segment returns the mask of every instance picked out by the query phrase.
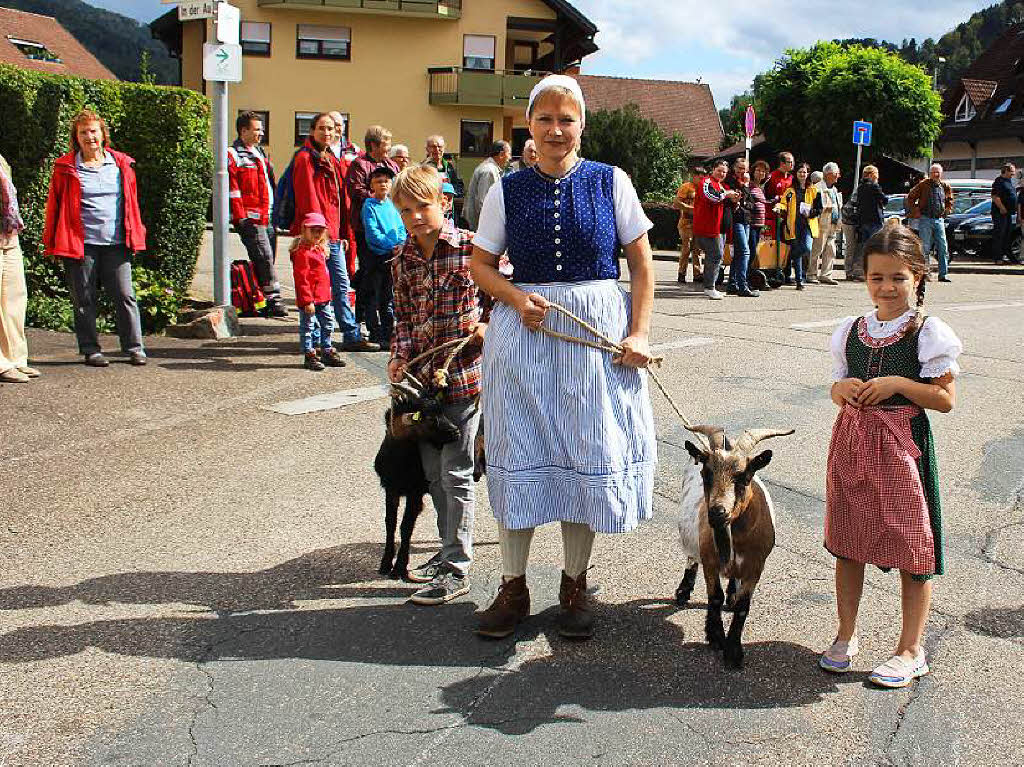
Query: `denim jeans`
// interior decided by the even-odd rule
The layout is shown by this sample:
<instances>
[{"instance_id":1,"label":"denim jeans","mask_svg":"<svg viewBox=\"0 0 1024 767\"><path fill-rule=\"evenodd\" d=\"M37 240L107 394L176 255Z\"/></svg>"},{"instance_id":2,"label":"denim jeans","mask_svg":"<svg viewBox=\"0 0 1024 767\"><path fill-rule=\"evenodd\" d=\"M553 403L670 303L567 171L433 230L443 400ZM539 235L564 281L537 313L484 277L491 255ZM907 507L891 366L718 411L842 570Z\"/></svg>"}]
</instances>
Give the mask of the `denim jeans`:
<instances>
[{"instance_id":1,"label":"denim jeans","mask_svg":"<svg viewBox=\"0 0 1024 767\"><path fill-rule=\"evenodd\" d=\"M300 307L299 330L300 344L303 354L311 352L318 348L326 350L331 349L331 335L334 328L334 315L331 303L327 302L314 305L315 309L314 313L310 314Z\"/></svg>"},{"instance_id":2,"label":"denim jeans","mask_svg":"<svg viewBox=\"0 0 1024 767\"><path fill-rule=\"evenodd\" d=\"M99 245L85 244L83 259L64 258L67 284L71 295L74 309L74 327L80 353L87 356L101 351L96 326L98 289L100 284L115 307L115 322L122 352L128 353L144 351L139 309L133 287L131 260L125 245Z\"/></svg>"},{"instance_id":3,"label":"denim jeans","mask_svg":"<svg viewBox=\"0 0 1024 767\"><path fill-rule=\"evenodd\" d=\"M714 289L723 258L723 248L722 235L712 237L694 236L694 243L705 253L705 259L703 273L703 286L705 290Z\"/></svg>"},{"instance_id":4,"label":"denim jeans","mask_svg":"<svg viewBox=\"0 0 1024 767\"><path fill-rule=\"evenodd\" d=\"M946 236L944 219L938 219L922 216L919 220L919 232L926 263L930 263L930 253L934 244L938 263L939 278L944 278L948 272L948 247Z\"/></svg>"},{"instance_id":5,"label":"denim jeans","mask_svg":"<svg viewBox=\"0 0 1024 767\"><path fill-rule=\"evenodd\" d=\"M997 262L1009 256L1009 251L1011 240L1011 233L1010 216L1000 214L993 204L993 208L991 216L993 225L992 242L992 259Z\"/></svg>"},{"instance_id":6,"label":"denim jeans","mask_svg":"<svg viewBox=\"0 0 1024 767\"><path fill-rule=\"evenodd\" d=\"M341 241L333 241L329 242L329 255L327 261L327 266L330 277L334 315L343 337L344 343L361 341L358 325L348 301L349 281L346 262Z\"/></svg>"},{"instance_id":7,"label":"denim jeans","mask_svg":"<svg viewBox=\"0 0 1024 767\"><path fill-rule=\"evenodd\" d=\"M361 288L364 292L363 317L367 327L370 341L386 347L390 346L394 322L394 310L393 303L394 293L391 270L391 263L386 256L378 254L370 254L361 260Z\"/></svg>"},{"instance_id":8,"label":"denim jeans","mask_svg":"<svg viewBox=\"0 0 1024 767\"><path fill-rule=\"evenodd\" d=\"M428 442L420 442L420 451L424 472L429 483L430 494L436 511L438 531L441 542L440 556L433 559L445 563L463 575L467 575L472 559L472 543L475 512L474 461L474 447L480 416L479 404L474 400L445 405L444 413L460 430L459 440L436 448Z\"/></svg>"},{"instance_id":9,"label":"denim jeans","mask_svg":"<svg viewBox=\"0 0 1024 767\"><path fill-rule=\"evenodd\" d=\"M738 291L748 290L747 274L750 258L749 242L750 236L750 224L738 223L733 223L732 259L728 283L730 287Z\"/></svg>"},{"instance_id":10,"label":"denim jeans","mask_svg":"<svg viewBox=\"0 0 1024 767\"><path fill-rule=\"evenodd\" d=\"M797 283L803 283L805 276L805 266L804 261L809 255L813 246L813 239L809 227L798 222L796 238L791 243L789 259L786 271L788 277L790 266L793 271L794 278Z\"/></svg>"}]
</instances>

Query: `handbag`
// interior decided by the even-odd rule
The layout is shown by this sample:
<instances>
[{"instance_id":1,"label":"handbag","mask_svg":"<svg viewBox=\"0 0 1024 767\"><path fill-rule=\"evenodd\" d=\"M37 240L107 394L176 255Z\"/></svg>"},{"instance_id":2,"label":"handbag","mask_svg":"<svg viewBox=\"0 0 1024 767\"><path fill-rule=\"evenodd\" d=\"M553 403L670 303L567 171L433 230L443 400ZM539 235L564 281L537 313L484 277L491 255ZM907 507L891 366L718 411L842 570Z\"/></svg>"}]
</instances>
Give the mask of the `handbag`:
<instances>
[{"instance_id":1,"label":"handbag","mask_svg":"<svg viewBox=\"0 0 1024 767\"><path fill-rule=\"evenodd\" d=\"M755 264L757 269L778 270L784 269L789 259L790 245L779 238L773 239L763 239L759 242L755 259Z\"/></svg>"}]
</instances>

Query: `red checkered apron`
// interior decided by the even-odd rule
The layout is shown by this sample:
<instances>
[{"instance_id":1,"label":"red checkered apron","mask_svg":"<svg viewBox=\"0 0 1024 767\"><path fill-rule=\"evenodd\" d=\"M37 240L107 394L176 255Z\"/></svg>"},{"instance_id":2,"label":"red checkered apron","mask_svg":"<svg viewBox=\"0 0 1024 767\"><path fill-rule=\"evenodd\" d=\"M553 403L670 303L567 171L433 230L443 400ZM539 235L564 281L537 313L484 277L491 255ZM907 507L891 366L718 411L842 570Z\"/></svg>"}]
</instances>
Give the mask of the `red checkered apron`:
<instances>
[{"instance_id":1,"label":"red checkered apron","mask_svg":"<svg viewBox=\"0 0 1024 767\"><path fill-rule=\"evenodd\" d=\"M842 408L833 430L828 459L825 534L825 547L836 556L885 568L894 568L914 574L929 574L935 571L934 543L927 503L917 464L920 452L912 437L910 420L921 412L917 406L855 408L847 404Z\"/></svg>"}]
</instances>

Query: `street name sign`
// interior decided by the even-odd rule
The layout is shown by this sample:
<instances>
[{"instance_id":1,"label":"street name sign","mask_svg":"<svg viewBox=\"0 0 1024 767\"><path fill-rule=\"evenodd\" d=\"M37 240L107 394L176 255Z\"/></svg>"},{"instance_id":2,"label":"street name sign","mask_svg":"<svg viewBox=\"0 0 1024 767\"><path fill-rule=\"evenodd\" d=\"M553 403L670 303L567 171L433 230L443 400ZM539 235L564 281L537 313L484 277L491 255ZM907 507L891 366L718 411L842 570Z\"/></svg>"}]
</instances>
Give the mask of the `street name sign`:
<instances>
[{"instance_id":1,"label":"street name sign","mask_svg":"<svg viewBox=\"0 0 1024 767\"><path fill-rule=\"evenodd\" d=\"M179 21L184 21L213 18L216 13L217 0L183 0L178 5L178 17Z\"/></svg>"},{"instance_id":2,"label":"street name sign","mask_svg":"<svg viewBox=\"0 0 1024 767\"><path fill-rule=\"evenodd\" d=\"M853 126L853 144L860 146L870 146L872 138L872 123L864 121L854 121Z\"/></svg>"},{"instance_id":3,"label":"street name sign","mask_svg":"<svg viewBox=\"0 0 1024 767\"><path fill-rule=\"evenodd\" d=\"M204 80L214 82L242 82L242 50L241 45L205 43L203 47L203 74Z\"/></svg>"}]
</instances>

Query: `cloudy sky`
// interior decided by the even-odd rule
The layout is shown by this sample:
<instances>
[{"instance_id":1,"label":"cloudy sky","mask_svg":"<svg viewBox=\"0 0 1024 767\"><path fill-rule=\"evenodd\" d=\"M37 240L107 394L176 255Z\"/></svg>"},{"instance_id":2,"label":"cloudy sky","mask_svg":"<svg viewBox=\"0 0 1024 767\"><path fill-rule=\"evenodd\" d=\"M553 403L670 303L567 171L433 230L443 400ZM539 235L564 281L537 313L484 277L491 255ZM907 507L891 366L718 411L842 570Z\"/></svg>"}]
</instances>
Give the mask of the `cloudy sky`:
<instances>
[{"instance_id":1,"label":"cloudy sky","mask_svg":"<svg viewBox=\"0 0 1024 767\"><path fill-rule=\"evenodd\" d=\"M787 47L804 47L820 39L871 37L899 42L904 38L937 38L976 11L997 0L932 0L926 3L883 0L756 0L570 0L601 29L597 40L602 50L584 61L584 72L591 74L692 81L699 77L711 85L719 106L727 105L730 96L749 87L755 74L766 70ZM174 6L161 5L160 0L88 0L91 4L129 15L147 22ZM489 0L464 0L468 2L485 2Z\"/></svg>"}]
</instances>

